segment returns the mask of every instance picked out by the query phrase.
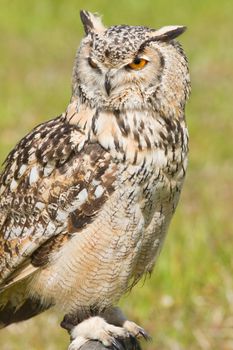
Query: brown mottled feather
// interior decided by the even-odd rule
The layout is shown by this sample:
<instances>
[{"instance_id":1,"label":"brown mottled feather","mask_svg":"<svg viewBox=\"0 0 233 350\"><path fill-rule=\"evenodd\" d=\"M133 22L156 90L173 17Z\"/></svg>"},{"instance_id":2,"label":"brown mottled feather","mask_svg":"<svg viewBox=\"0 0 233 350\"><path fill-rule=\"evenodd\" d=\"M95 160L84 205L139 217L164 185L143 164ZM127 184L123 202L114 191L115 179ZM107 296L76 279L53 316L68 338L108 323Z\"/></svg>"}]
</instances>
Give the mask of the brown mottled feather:
<instances>
[{"instance_id":1,"label":"brown mottled feather","mask_svg":"<svg viewBox=\"0 0 233 350\"><path fill-rule=\"evenodd\" d=\"M109 154L98 144L85 144L88 137L79 127L68 124L64 120L64 115L37 127L20 142L7 158L4 171L1 176L1 197L0 206L1 210L0 245L1 265L0 274L1 278L0 285L10 276L12 270L21 272L21 266L30 263L30 256L34 266L42 266L49 261L49 255L63 244L70 235L80 230L93 220L95 216L113 189L114 175L114 166L111 170ZM97 187L107 189L98 197L94 196ZM84 145L78 150L77 140ZM79 193L83 194L83 199L78 200ZM12 191L12 182L16 184ZM35 168L35 174L31 173ZM12 167L16 162L16 167Z\"/></svg>"}]
</instances>

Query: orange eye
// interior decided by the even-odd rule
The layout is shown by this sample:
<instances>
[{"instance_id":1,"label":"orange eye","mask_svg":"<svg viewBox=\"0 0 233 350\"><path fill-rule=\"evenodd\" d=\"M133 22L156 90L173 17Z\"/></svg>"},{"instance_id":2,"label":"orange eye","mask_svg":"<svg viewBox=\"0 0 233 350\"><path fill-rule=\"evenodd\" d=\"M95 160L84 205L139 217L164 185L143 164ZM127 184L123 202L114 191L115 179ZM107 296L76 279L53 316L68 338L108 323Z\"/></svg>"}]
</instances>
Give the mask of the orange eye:
<instances>
[{"instance_id":1,"label":"orange eye","mask_svg":"<svg viewBox=\"0 0 233 350\"><path fill-rule=\"evenodd\" d=\"M127 65L127 67L131 68L129 69L137 70L141 70L148 62L148 61L142 58L136 57L133 62Z\"/></svg>"}]
</instances>

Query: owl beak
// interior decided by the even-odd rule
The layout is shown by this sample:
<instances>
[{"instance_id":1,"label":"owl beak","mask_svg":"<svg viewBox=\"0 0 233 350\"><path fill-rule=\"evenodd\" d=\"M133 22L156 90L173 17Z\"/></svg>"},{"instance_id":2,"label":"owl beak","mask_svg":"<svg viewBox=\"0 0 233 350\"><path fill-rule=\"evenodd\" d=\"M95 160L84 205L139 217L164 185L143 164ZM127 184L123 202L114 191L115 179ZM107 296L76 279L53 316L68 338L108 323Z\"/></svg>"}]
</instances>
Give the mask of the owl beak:
<instances>
[{"instance_id":1,"label":"owl beak","mask_svg":"<svg viewBox=\"0 0 233 350\"><path fill-rule=\"evenodd\" d=\"M105 75L105 79L104 86L107 94L109 97L112 87L110 82L110 78L108 74Z\"/></svg>"}]
</instances>

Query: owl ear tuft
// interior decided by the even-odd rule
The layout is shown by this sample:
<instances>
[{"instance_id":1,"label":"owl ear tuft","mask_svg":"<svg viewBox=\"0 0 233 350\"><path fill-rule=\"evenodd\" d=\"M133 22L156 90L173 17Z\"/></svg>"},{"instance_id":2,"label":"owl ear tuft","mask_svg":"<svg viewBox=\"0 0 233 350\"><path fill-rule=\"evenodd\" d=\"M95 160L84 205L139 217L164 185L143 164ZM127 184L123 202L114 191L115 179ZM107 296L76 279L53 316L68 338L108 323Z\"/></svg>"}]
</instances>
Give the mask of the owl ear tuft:
<instances>
[{"instance_id":1,"label":"owl ear tuft","mask_svg":"<svg viewBox=\"0 0 233 350\"><path fill-rule=\"evenodd\" d=\"M172 25L174 26L165 26L155 31L152 36L157 40L168 41L174 39L183 33L187 28L184 26Z\"/></svg>"},{"instance_id":2,"label":"owl ear tuft","mask_svg":"<svg viewBox=\"0 0 233 350\"><path fill-rule=\"evenodd\" d=\"M139 52L144 50L144 49L149 43L159 41L169 41L174 39L183 33L187 28L184 26L178 26L173 25L175 26L166 26L159 28L161 29L151 31L149 35L149 39L148 39L144 42L142 44L139 49Z\"/></svg>"},{"instance_id":3,"label":"owl ear tuft","mask_svg":"<svg viewBox=\"0 0 233 350\"><path fill-rule=\"evenodd\" d=\"M81 10L80 13L80 17L84 27L85 32L88 36L88 34L93 32L100 33L104 31L106 29L102 23L101 18L99 15L83 10Z\"/></svg>"}]
</instances>

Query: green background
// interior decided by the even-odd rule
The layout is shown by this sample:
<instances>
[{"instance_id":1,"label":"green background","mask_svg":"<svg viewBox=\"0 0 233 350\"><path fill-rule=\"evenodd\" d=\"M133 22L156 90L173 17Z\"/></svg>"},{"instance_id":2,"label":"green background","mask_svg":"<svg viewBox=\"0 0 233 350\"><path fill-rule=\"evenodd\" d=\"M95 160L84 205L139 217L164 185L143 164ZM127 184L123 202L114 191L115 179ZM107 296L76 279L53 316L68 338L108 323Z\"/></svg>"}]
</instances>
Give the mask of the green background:
<instances>
[{"instance_id":1,"label":"green background","mask_svg":"<svg viewBox=\"0 0 233 350\"><path fill-rule=\"evenodd\" d=\"M179 206L171 226L167 240L156 268L151 278L138 285L131 294L124 297L121 303L124 310L130 318L142 325L153 337L153 342L143 345L146 350L194 350L198 349L211 350L233 350L233 285L232 240L233 222L232 218L233 200L233 121L233 0L227 0L155 0L102 1L28 0L0 0L0 162L4 159L15 143L37 124L59 114L65 110L70 96L70 79L75 52L83 33L78 12L83 8L103 14L105 25L120 24L142 24L153 27L175 24L188 25L188 30L180 39L189 58L192 83L192 95L187 107L187 118L190 135L190 149L189 166L186 181ZM9 327L0 333L0 350L28 349L42 350L57 350L66 349L69 337L57 326L62 316L50 311L27 322Z\"/></svg>"}]
</instances>

